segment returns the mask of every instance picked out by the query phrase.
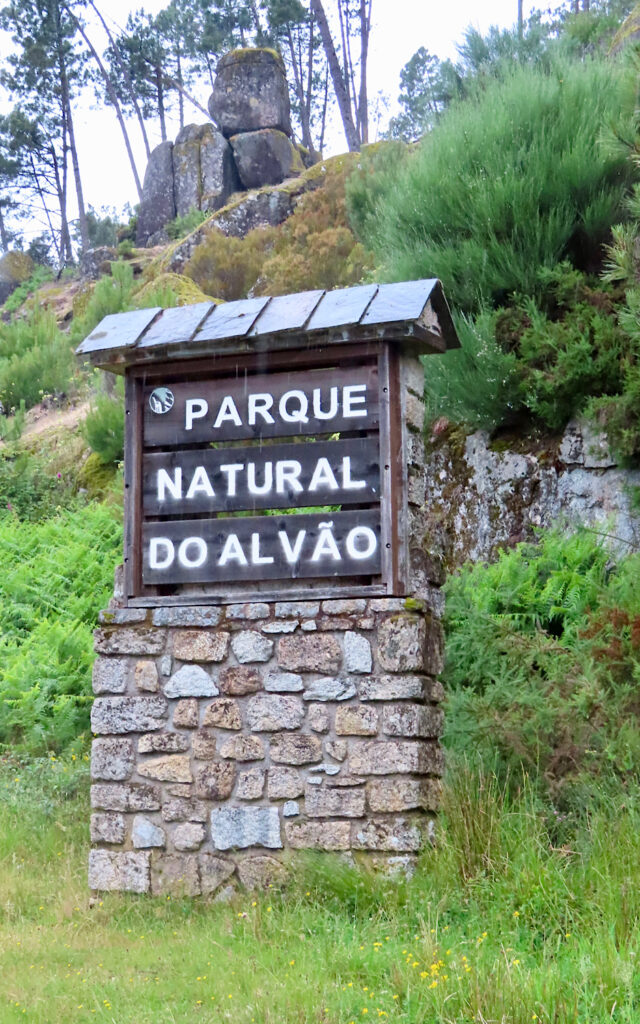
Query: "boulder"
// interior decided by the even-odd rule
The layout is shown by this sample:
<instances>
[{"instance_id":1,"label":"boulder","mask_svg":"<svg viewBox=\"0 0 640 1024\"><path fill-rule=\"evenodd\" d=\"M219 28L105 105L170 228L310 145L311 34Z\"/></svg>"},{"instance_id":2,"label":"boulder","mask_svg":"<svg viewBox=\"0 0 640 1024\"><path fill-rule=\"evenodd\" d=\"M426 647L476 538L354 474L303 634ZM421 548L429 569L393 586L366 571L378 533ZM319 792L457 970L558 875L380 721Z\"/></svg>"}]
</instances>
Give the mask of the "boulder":
<instances>
[{"instance_id":1,"label":"boulder","mask_svg":"<svg viewBox=\"0 0 640 1024\"><path fill-rule=\"evenodd\" d=\"M200 209L200 151L199 126L192 124L182 128L175 140L172 153L174 191L176 216L185 216L192 208Z\"/></svg>"},{"instance_id":2,"label":"boulder","mask_svg":"<svg viewBox=\"0 0 640 1024\"><path fill-rule=\"evenodd\" d=\"M223 56L217 65L217 75L209 102L209 111L212 119L226 137L263 128L275 128L291 136L290 103L284 65L281 56L271 49L256 48L235 50Z\"/></svg>"},{"instance_id":3,"label":"boulder","mask_svg":"<svg viewBox=\"0 0 640 1024\"><path fill-rule=\"evenodd\" d=\"M167 141L162 143L152 151L145 174L143 186L143 194L139 210L136 237L136 242L138 246L146 245L150 237L163 229L167 223L176 217L176 207L174 194L173 143Z\"/></svg>"},{"instance_id":4,"label":"boulder","mask_svg":"<svg viewBox=\"0 0 640 1024\"><path fill-rule=\"evenodd\" d=\"M281 131L269 128L256 131L245 132L233 135L230 140L239 177L245 188L249 189L258 188L264 185L276 185L288 178L298 176L304 169L299 153L289 138Z\"/></svg>"},{"instance_id":5,"label":"boulder","mask_svg":"<svg viewBox=\"0 0 640 1024\"><path fill-rule=\"evenodd\" d=\"M200 210L212 212L224 206L230 196L241 188L236 169L231 148L228 142L221 133L216 130L213 125L208 124L200 127L200 165L201 187Z\"/></svg>"}]
</instances>

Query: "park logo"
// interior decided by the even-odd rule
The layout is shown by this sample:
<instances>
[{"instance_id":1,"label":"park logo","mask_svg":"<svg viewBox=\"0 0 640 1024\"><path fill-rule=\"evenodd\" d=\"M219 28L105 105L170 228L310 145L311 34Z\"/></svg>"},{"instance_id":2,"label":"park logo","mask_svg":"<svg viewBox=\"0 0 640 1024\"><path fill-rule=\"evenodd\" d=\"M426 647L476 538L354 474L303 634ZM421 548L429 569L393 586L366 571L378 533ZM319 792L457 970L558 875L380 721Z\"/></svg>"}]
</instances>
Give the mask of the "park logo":
<instances>
[{"instance_id":1,"label":"park logo","mask_svg":"<svg viewBox=\"0 0 640 1024\"><path fill-rule=\"evenodd\" d=\"M151 394L149 398L149 405L152 411L157 414L164 414L170 411L174 404L174 396L172 391L166 387L157 387Z\"/></svg>"}]
</instances>

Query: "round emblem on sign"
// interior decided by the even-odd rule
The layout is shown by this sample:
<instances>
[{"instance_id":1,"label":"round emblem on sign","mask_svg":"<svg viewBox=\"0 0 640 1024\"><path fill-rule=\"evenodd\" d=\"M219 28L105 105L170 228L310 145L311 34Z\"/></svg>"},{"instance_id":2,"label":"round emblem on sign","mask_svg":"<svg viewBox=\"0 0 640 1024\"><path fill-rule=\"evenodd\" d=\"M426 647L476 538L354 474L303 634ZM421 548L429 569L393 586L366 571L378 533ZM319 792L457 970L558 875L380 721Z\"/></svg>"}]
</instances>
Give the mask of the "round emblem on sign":
<instances>
[{"instance_id":1,"label":"round emblem on sign","mask_svg":"<svg viewBox=\"0 0 640 1024\"><path fill-rule=\"evenodd\" d=\"M174 404L174 396L172 391L166 387L157 387L151 394L149 398L149 404L152 411L157 414L163 414L170 411Z\"/></svg>"}]
</instances>

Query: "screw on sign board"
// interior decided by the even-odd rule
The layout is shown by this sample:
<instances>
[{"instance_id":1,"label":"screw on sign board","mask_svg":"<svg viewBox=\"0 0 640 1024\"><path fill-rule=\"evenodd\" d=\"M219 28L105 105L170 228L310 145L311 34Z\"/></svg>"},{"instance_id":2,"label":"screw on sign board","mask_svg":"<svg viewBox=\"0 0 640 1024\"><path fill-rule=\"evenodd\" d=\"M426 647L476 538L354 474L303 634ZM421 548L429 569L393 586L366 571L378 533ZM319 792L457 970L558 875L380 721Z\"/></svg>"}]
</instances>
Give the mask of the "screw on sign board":
<instances>
[{"instance_id":1,"label":"screw on sign board","mask_svg":"<svg viewBox=\"0 0 640 1024\"><path fill-rule=\"evenodd\" d=\"M127 599L133 604L237 600L251 596L305 595L309 588L328 597L354 591L383 595L402 592L406 558L407 448L403 367L408 359L421 376L418 353L443 351L458 344L438 281L386 286L366 286L329 293L315 292L273 298L108 316L79 349L96 365L126 373L127 435L125 457L126 516L125 549Z\"/></svg>"}]
</instances>

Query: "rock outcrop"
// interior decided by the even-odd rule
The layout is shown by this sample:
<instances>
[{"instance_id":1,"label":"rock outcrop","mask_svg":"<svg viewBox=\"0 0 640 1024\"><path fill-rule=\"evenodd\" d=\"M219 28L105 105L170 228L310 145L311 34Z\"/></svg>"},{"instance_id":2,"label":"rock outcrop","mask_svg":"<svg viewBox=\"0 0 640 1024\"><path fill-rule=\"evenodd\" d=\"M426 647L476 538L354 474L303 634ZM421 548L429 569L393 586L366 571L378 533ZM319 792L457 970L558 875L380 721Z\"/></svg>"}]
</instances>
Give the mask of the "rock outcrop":
<instances>
[{"instance_id":1,"label":"rock outcrop","mask_svg":"<svg viewBox=\"0 0 640 1024\"><path fill-rule=\"evenodd\" d=\"M279 54L273 50L261 48L235 50L223 56L217 65L217 75L208 105L209 113L224 135L228 138L240 132L248 132L266 128L276 129L291 137L290 102L284 64Z\"/></svg>"},{"instance_id":2,"label":"rock outcrop","mask_svg":"<svg viewBox=\"0 0 640 1024\"><path fill-rule=\"evenodd\" d=\"M283 61L276 52L268 49L244 49L230 52L220 60L208 109L216 125L188 125L181 129L174 143L164 142L153 150L146 170L138 219L136 240L139 247L167 242L166 225L177 216L183 216L193 209L211 213L223 207L234 193L277 184L302 172L304 167L300 153L291 138L290 103Z\"/></svg>"},{"instance_id":3,"label":"rock outcrop","mask_svg":"<svg viewBox=\"0 0 640 1024\"><path fill-rule=\"evenodd\" d=\"M640 484L640 472L621 468L609 451L605 438L584 421L570 421L561 438L550 438L528 445L520 442L512 448L490 441L488 433L480 431L466 436L453 427L432 438L432 449L427 461L425 511L425 528L429 537L438 538L444 545L442 553L450 570L467 561L483 561L493 559L499 549L533 537L535 528L565 524L569 527L586 526L608 537L608 543L625 554L640 546L640 516L633 510L631 495Z\"/></svg>"}]
</instances>

